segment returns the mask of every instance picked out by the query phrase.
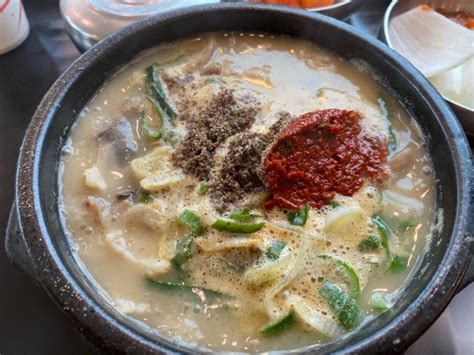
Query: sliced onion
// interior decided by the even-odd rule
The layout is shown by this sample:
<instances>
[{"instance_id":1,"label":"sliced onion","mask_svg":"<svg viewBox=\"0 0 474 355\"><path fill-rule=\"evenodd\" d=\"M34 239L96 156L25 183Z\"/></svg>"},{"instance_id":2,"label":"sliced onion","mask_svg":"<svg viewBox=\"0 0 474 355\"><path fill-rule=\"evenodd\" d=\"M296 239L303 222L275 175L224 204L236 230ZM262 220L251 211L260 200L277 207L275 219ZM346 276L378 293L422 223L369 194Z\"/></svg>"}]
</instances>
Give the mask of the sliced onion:
<instances>
[{"instance_id":1,"label":"sliced onion","mask_svg":"<svg viewBox=\"0 0 474 355\"><path fill-rule=\"evenodd\" d=\"M136 178L140 180L140 186L144 189L150 191L158 191L187 181L185 175L180 171L175 169L172 164L171 159L172 149L164 146L155 148L154 151L140 158L135 159L131 163L131 168Z\"/></svg>"},{"instance_id":2,"label":"sliced onion","mask_svg":"<svg viewBox=\"0 0 474 355\"><path fill-rule=\"evenodd\" d=\"M332 338L336 338L342 334L343 330L335 320L330 316L326 316L313 307L311 306L300 297L299 296L290 294L287 298L287 301L289 305L293 310L295 314L302 322L313 330L315 330L328 337Z\"/></svg>"},{"instance_id":3,"label":"sliced onion","mask_svg":"<svg viewBox=\"0 0 474 355\"><path fill-rule=\"evenodd\" d=\"M126 260L131 263L137 266L142 267L149 276L154 276L164 274L170 270L171 265L169 261L163 260L159 260L155 258L147 257L138 257L134 255L131 251L127 249L127 242L122 232L120 231L114 231L106 234L105 239L106 245L117 254L122 256Z\"/></svg>"},{"instance_id":4,"label":"sliced onion","mask_svg":"<svg viewBox=\"0 0 474 355\"><path fill-rule=\"evenodd\" d=\"M330 233L342 233L346 232L362 221L363 217L361 211L358 207L350 206L340 206L335 209L331 212L327 214L325 224L325 230Z\"/></svg>"},{"instance_id":5,"label":"sliced onion","mask_svg":"<svg viewBox=\"0 0 474 355\"><path fill-rule=\"evenodd\" d=\"M384 211L397 216L400 217L420 216L423 210L424 206L423 202L417 199L395 192L395 191L388 190L383 192L382 206Z\"/></svg>"},{"instance_id":6,"label":"sliced onion","mask_svg":"<svg viewBox=\"0 0 474 355\"><path fill-rule=\"evenodd\" d=\"M221 239L213 238L197 238L196 241L197 245L205 252L213 252L220 251L228 249L243 248L258 248L262 243L261 239L257 238L253 238L238 236L233 237L225 237Z\"/></svg>"},{"instance_id":7,"label":"sliced onion","mask_svg":"<svg viewBox=\"0 0 474 355\"><path fill-rule=\"evenodd\" d=\"M258 286L264 283L278 278L287 270L292 258L291 252L290 252L288 247L285 247L282 251L279 258L273 261L269 261L262 264L257 265L249 269L245 273L245 279L250 283Z\"/></svg>"},{"instance_id":8,"label":"sliced onion","mask_svg":"<svg viewBox=\"0 0 474 355\"><path fill-rule=\"evenodd\" d=\"M155 231L159 230L164 231L168 226L165 217L161 212L158 205L153 203L149 205L141 204L137 204L127 210L125 217L127 221L130 225L138 225L143 226Z\"/></svg>"},{"instance_id":9,"label":"sliced onion","mask_svg":"<svg viewBox=\"0 0 474 355\"><path fill-rule=\"evenodd\" d=\"M305 232L300 234L300 246L296 254L296 258L292 258L291 262L283 275L281 280L268 290L264 298L264 305L267 312L270 318L274 320L282 318L284 316L285 310L278 309L274 304L274 300L275 296L279 293L294 279L305 264L310 238L309 234Z\"/></svg>"},{"instance_id":10,"label":"sliced onion","mask_svg":"<svg viewBox=\"0 0 474 355\"><path fill-rule=\"evenodd\" d=\"M96 165L92 167L87 169L83 172L84 181L85 185L91 188L96 189L100 191L102 191L106 190L107 186L107 185L100 172Z\"/></svg>"}]
</instances>

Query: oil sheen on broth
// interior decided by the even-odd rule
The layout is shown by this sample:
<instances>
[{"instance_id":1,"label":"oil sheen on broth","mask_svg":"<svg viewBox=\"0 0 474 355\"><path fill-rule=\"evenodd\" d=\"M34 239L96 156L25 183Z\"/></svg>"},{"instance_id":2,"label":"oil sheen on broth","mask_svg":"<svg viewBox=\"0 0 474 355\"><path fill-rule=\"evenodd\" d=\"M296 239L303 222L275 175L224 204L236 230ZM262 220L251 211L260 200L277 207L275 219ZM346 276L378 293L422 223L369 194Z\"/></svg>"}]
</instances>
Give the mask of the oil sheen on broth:
<instances>
[{"instance_id":1,"label":"oil sheen on broth","mask_svg":"<svg viewBox=\"0 0 474 355\"><path fill-rule=\"evenodd\" d=\"M404 109L368 74L345 59L305 41L255 34L212 34L162 46L140 56L106 84L82 112L65 147L60 176L65 221L81 260L120 312L142 321L164 336L196 346L223 351L269 351L322 343L339 337L390 308L428 244L434 212L434 182L430 159L417 126ZM263 205L278 192L269 190L266 160L276 148L276 141L295 122L307 123L302 115L308 112L325 112L328 116L340 114L343 123L348 111L321 111L327 109L350 110L359 118L358 125L387 156L378 167L387 173L379 182L366 177L352 196L331 193L330 185L319 195L318 206L312 201L292 208ZM314 127L321 140L328 136L326 127L340 127L335 122ZM361 140L362 133L350 137Z\"/></svg>"}]
</instances>

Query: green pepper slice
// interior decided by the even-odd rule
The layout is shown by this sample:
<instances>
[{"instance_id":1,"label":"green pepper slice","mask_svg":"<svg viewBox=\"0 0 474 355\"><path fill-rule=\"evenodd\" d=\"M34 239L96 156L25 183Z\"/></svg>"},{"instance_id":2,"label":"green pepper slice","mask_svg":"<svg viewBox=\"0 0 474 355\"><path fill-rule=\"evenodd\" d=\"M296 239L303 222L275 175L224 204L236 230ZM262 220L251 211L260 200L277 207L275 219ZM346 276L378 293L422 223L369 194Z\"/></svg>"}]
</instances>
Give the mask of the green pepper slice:
<instances>
[{"instance_id":1,"label":"green pepper slice","mask_svg":"<svg viewBox=\"0 0 474 355\"><path fill-rule=\"evenodd\" d=\"M259 230L265 226L265 222L253 223L242 223L238 221L232 220L221 219L217 219L212 225L212 229L213 228L220 231L224 231L234 233L242 233L246 234L253 233Z\"/></svg>"},{"instance_id":2,"label":"green pepper slice","mask_svg":"<svg viewBox=\"0 0 474 355\"><path fill-rule=\"evenodd\" d=\"M362 311L353 298L352 298L338 286L329 281L325 281L319 292L322 297L329 305L339 320L346 329L351 330L358 326L360 322L362 314Z\"/></svg>"},{"instance_id":3,"label":"green pepper slice","mask_svg":"<svg viewBox=\"0 0 474 355\"><path fill-rule=\"evenodd\" d=\"M384 220L381 216L376 214L376 215L372 216L372 221L375 225L378 232L380 236L382 246L386 249L388 255L390 253L389 240L391 233L390 229Z\"/></svg>"},{"instance_id":4,"label":"green pepper slice","mask_svg":"<svg viewBox=\"0 0 474 355\"><path fill-rule=\"evenodd\" d=\"M255 218L259 217L259 215L250 213L250 209L246 207L240 210L230 213L228 216L230 219L241 222L245 222L245 223L253 221Z\"/></svg>"},{"instance_id":5,"label":"green pepper slice","mask_svg":"<svg viewBox=\"0 0 474 355\"><path fill-rule=\"evenodd\" d=\"M346 274L350 282L352 289L352 295L355 299L359 298L361 292L360 279L357 273L354 268L341 258L331 255L325 254L321 254L323 255L318 255L318 258L324 260L328 260L332 261L338 265Z\"/></svg>"}]
</instances>

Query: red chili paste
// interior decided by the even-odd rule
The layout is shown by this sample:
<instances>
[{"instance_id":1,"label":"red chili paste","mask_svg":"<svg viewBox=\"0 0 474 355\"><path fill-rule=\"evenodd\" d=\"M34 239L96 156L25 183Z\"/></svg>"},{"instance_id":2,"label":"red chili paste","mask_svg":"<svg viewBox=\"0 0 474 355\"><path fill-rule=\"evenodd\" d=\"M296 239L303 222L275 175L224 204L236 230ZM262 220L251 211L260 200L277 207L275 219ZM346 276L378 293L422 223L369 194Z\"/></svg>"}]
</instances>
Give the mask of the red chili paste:
<instances>
[{"instance_id":1,"label":"red chili paste","mask_svg":"<svg viewBox=\"0 0 474 355\"><path fill-rule=\"evenodd\" d=\"M272 197L265 203L265 207L270 209L275 206L288 209L298 209L307 204L316 208L320 208L332 200L336 193L348 196L352 196L363 184L366 178L376 183L381 183L389 174L382 164L386 161L387 149L383 140L363 130L361 124L362 117L354 111L334 109L330 109L307 113L298 117L283 129L264 158L264 170L267 187Z\"/></svg>"},{"instance_id":2,"label":"red chili paste","mask_svg":"<svg viewBox=\"0 0 474 355\"><path fill-rule=\"evenodd\" d=\"M442 9L438 9L437 12L443 15L453 21L469 29L474 29L474 15L466 11L463 11L449 12Z\"/></svg>"}]
</instances>

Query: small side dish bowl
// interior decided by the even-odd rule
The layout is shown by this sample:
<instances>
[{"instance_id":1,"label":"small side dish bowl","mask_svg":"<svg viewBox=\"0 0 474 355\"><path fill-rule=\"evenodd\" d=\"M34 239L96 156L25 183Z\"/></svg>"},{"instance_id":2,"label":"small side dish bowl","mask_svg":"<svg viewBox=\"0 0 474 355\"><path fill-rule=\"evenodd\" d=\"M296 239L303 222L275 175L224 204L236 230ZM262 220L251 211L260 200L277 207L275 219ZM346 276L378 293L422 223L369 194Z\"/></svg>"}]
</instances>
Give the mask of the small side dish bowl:
<instances>
[{"instance_id":1,"label":"small side dish bowl","mask_svg":"<svg viewBox=\"0 0 474 355\"><path fill-rule=\"evenodd\" d=\"M314 8L309 8L305 10L317 12L325 15L340 19L345 19L351 15L358 8L362 5L363 1L359 0L337 0L331 5L322 7Z\"/></svg>"},{"instance_id":2,"label":"small side dish bowl","mask_svg":"<svg viewBox=\"0 0 474 355\"><path fill-rule=\"evenodd\" d=\"M393 48L390 31L390 21L395 17L410 10L415 7L421 5L427 5L435 9L441 8L449 12L453 11L467 11L474 14L474 2L471 0L458 0L454 1L450 0L409 0L405 1L393 0L385 12L383 24L383 38L389 47ZM445 100L448 102L460 121L466 133L471 136L474 136L474 109L466 106L448 97L444 96Z\"/></svg>"}]
</instances>

